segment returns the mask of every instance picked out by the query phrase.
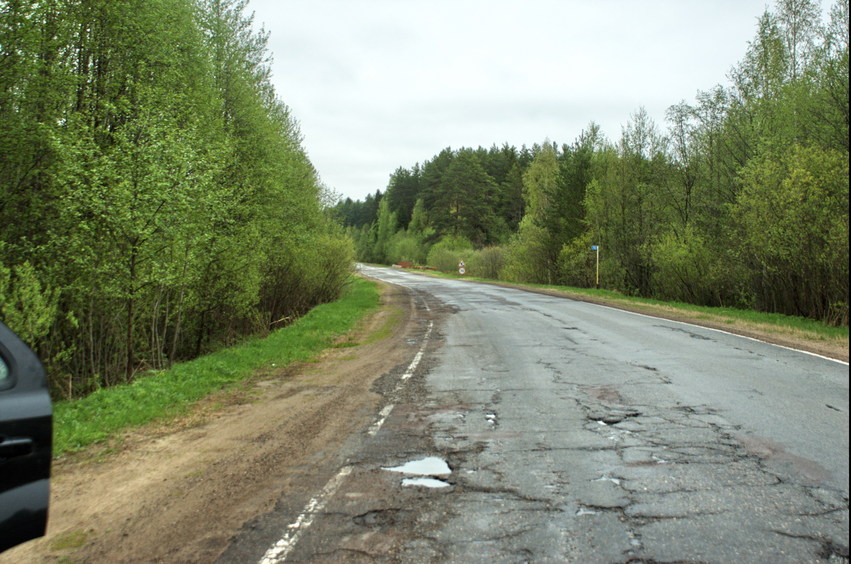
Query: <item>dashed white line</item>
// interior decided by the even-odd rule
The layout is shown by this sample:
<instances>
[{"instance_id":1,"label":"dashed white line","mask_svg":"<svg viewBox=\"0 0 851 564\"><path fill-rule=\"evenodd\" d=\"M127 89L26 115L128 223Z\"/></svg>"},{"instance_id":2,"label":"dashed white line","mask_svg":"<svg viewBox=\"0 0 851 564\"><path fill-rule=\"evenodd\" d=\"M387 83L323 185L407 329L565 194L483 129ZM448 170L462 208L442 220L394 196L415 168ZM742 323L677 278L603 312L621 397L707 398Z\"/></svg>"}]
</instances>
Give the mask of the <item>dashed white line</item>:
<instances>
[{"instance_id":1,"label":"dashed white line","mask_svg":"<svg viewBox=\"0 0 851 564\"><path fill-rule=\"evenodd\" d=\"M380 418L369 428L368 433L369 436L375 436L382 426L392 410L395 407L394 404L388 404L379 412Z\"/></svg>"},{"instance_id":2,"label":"dashed white line","mask_svg":"<svg viewBox=\"0 0 851 564\"><path fill-rule=\"evenodd\" d=\"M395 388L394 393L400 391L405 381L411 378L422 359L430 337L433 327L433 322L429 320L427 330L423 339L422 345L403 375L400 377L400 381ZM394 404L388 404L379 413L380 418L372 425L368 431L368 436L375 436L381 428L389 415L395 406Z\"/></svg>"},{"instance_id":3,"label":"dashed white line","mask_svg":"<svg viewBox=\"0 0 851 564\"><path fill-rule=\"evenodd\" d=\"M322 511L329 500L352 470L352 466L344 466L325 486L319 496L311 499L305 507L295 522L287 527L288 531L282 538L266 551L259 564L276 564L284 562L304 531L311 526L317 514Z\"/></svg>"},{"instance_id":4,"label":"dashed white line","mask_svg":"<svg viewBox=\"0 0 851 564\"><path fill-rule=\"evenodd\" d=\"M427 330L423 340L423 344L415 356L405 373L401 378L402 381L408 380L413 374L420 362L423 356L433 328L433 322L429 320Z\"/></svg>"},{"instance_id":5,"label":"dashed white line","mask_svg":"<svg viewBox=\"0 0 851 564\"><path fill-rule=\"evenodd\" d=\"M279 564L285 561L305 530L311 526L317 514L323 510L328 501L336 492L344 480L354 469L350 466L344 466L325 486L319 496L312 498L295 521L288 526L286 534L266 551L258 564ZM428 343L433 327L433 322L429 321L422 345L395 388L396 393L401 389L404 382L412 376L421 361ZM379 413L380 418L368 430L369 436L375 436L382 426L394 408L394 404L388 404ZM424 303L425 309L430 312L428 305Z\"/></svg>"}]
</instances>

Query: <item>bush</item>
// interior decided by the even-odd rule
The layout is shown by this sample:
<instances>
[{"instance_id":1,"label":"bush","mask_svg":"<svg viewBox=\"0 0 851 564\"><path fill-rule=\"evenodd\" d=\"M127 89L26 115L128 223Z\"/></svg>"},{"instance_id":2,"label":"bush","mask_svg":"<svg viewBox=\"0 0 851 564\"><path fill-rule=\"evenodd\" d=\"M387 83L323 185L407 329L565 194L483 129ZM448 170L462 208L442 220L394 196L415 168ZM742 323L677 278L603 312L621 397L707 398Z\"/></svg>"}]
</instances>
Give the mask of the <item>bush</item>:
<instances>
[{"instance_id":1,"label":"bush","mask_svg":"<svg viewBox=\"0 0 851 564\"><path fill-rule=\"evenodd\" d=\"M513 239L507 250L504 268L502 272L505 279L512 282L527 283L549 283L545 242L547 235L545 230L533 222L531 218L527 216L521 222L519 230Z\"/></svg>"},{"instance_id":2,"label":"bush","mask_svg":"<svg viewBox=\"0 0 851 564\"><path fill-rule=\"evenodd\" d=\"M595 252L591 250L593 234L586 233L563 245L559 258L559 267L563 283L569 286L582 287L594 287L596 283L596 257Z\"/></svg>"},{"instance_id":3,"label":"bush","mask_svg":"<svg viewBox=\"0 0 851 564\"><path fill-rule=\"evenodd\" d=\"M33 348L38 340L47 335L57 315L59 292L41 283L37 271L28 261L10 269L0 264L0 319Z\"/></svg>"},{"instance_id":4,"label":"bush","mask_svg":"<svg viewBox=\"0 0 851 564\"><path fill-rule=\"evenodd\" d=\"M505 263L505 250L501 247L493 246L482 249L471 254L468 262L469 272L474 275L479 277L491 279L499 279Z\"/></svg>"},{"instance_id":5,"label":"bush","mask_svg":"<svg viewBox=\"0 0 851 564\"><path fill-rule=\"evenodd\" d=\"M734 270L734 266L720 256L700 233L689 226L681 238L676 237L673 233L664 234L652 248L652 258L655 268L652 279L655 295L667 300L679 301L701 305L725 305L725 296L735 295L735 290L729 284L729 273Z\"/></svg>"},{"instance_id":6,"label":"bush","mask_svg":"<svg viewBox=\"0 0 851 564\"><path fill-rule=\"evenodd\" d=\"M456 272L459 262L463 261L466 263L473 252L473 246L471 242L464 237L456 236L446 236L433 246L428 254L427 263L428 265L446 273Z\"/></svg>"},{"instance_id":7,"label":"bush","mask_svg":"<svg viewBox=\"0 0 851 564\"><path fill-rule=\"evenodd\" d=\"M401 262L409 262L417 264L424 264L427 258L427 248L422 236L409 230L401 230L395 234L388 245L387 256L389 262L393 264Z\"/></svg>"}]
</instances>

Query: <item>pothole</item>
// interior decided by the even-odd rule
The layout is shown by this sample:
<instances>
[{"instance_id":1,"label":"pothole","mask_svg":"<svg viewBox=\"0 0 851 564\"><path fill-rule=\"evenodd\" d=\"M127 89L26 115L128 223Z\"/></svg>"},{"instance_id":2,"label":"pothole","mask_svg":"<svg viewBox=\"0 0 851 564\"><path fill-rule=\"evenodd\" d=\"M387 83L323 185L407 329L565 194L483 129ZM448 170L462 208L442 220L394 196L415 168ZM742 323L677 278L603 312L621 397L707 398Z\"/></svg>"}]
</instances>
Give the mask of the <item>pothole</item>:
<instances>
[{"instance_id":1,"label":"pothole","mask_svg":"<svg viewBox=\"0 0 851 564\"><path fill-rule=\"evenodd\" d=\"M432 476L447 475L451 474L451 470L444 459L437 457L427 457L422 459L408 462L400 466L395 467L383 468L385 470L413 475L428 476Z\"/></svg>"},{"instance_id":2,"label":"pothole","mask_svg":"<svg viewBox=\"0 0 851 564\"><path fill-rule=\"evenodd\" d=\"M411 461L396 467L385 467L384 470L406 474L414 477L407 477L402 479L402 486L409 486L433 488L443 488L451 486L448 482L439 479L434 476L445 476L451 474L452 470L443 458L435 457L427 457L422 459Z\"/></svg>"},{"instance_id":3,"label":"pothole","mask_svg":"<svg viewBox=\"0 0 851 564\"><path fill-rule=\"evenodd\" d=\"M604 412L595 412L588 415L587 420L594 421L601 425L613 425L622 422L627 419L639 416L641 412L634 410L614 410L616 411Z\"/></svg>"},{"instance_id":4,"label":"pothole","mask_svg":"<svg viewBox=\"0 0 851 564\"><path fill-rule=\"evenodd\" d=\"M414 478L405 478L401 481L403 486L416 486L436 489L450 487L449 483L435 478L425 477L418 477Z\"/></svg>"}]
</instances>

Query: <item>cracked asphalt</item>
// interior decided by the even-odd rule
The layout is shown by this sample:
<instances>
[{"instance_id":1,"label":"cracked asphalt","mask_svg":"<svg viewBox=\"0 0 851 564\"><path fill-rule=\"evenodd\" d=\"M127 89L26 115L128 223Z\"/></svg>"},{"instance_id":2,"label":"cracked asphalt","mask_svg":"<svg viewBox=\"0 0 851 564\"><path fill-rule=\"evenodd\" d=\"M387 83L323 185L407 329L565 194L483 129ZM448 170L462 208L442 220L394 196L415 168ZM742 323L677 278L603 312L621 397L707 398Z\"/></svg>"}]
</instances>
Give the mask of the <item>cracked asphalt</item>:
<instances>
[{"instance_id":1,"label":"cracked asphalt","mask_svg":"<svg viewBox=\"0 0 851 564\"><path fill-rule=\"evenodd\" d=\"M848 562L849 531L848 476L848 365L712 330L560 298L461 281L433 279L395 270L362 267L362 274L408 288L421 315L420 332L408 339L412 358L420 346L423 360L400 384L405 364L378 379L374 387L383 394L386 419L376 432L351 436L339 460L348 469L281 562L498 562L679 563ZM225 554L221 562L257 560L276 532L292 530L304 500L281 501L278 512L250 524L260 549ZM402 486L402 475L385 469L433 455L447 461L452 474L436 476L450 487Z\"/></svg>"}]
</instances>

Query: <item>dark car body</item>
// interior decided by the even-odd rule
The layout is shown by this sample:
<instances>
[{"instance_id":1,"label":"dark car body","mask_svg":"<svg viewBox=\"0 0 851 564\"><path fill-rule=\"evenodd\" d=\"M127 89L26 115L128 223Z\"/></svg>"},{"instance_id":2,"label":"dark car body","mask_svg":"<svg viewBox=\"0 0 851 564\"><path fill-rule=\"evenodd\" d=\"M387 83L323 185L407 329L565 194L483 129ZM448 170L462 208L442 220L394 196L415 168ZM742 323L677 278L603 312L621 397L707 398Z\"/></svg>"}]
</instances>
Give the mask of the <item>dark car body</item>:
<instances>
[{"instance_id":1,"label":"dark car body","mask_svg":"<svg viewBox=\"0 0 851 564\"><path fill-rule=\"evenodd\" d=\"M0 551L45 534L49 500L49 485L52 448L52 410L45 373L41 363L32 350L5 325L0 322Z\"/></svg>"}]
</instances>

